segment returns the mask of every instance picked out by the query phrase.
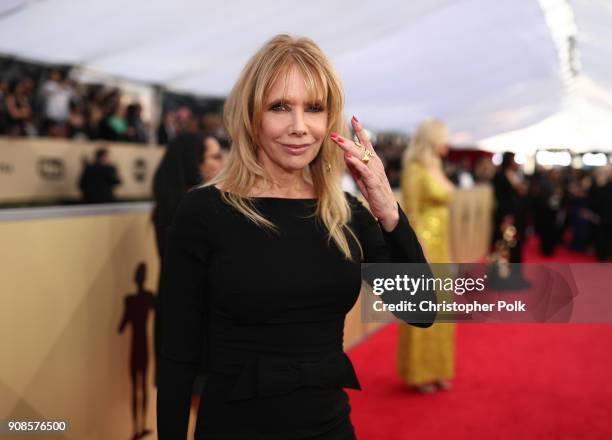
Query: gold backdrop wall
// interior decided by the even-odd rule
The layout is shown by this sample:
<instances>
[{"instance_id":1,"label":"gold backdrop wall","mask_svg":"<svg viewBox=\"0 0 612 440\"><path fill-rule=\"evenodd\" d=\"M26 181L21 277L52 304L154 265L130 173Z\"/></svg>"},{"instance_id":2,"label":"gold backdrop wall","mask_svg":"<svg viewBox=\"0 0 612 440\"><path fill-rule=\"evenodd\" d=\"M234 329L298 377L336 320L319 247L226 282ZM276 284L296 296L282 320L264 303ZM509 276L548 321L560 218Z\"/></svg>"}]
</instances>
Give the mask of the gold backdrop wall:
<instances>
[{"instance_id":1,"label":"gold backdrop wall","mask_svg":"<svg viewBox=\"0 0 612 440\"><path fill-rule=\"evenodd\" d=\"M450 223L451 253L453 261L457 263L468 263L482 261L489 253L492 230L492 218L494 205L493 188L488 185L479 185L471 189L455 191L450 209Z\"/></svg>"},{"instance_id":2,"label":"gold backdrop wall","mask_svg":"<svg viewBox=\"0 0 612 440\"><path fill-rule=\"evenodd\" d=\"M81 439L127 439L132 435L129 362L131 327L119 334L118 329L124 310L124 296L137 290L133 280L136 266L143 261L148 267L145 289L155 292L158 274L157 256L148 211L130 213L0 222L0 266L2 285L0 300L0 344L2 351L0 370L0 413L2 419L39 420L67 420L70 425L65 435L52 438ZM154 428L155 398L153 383L152 312L149 319L148 428Z\"/></svg>"}]
</instances>

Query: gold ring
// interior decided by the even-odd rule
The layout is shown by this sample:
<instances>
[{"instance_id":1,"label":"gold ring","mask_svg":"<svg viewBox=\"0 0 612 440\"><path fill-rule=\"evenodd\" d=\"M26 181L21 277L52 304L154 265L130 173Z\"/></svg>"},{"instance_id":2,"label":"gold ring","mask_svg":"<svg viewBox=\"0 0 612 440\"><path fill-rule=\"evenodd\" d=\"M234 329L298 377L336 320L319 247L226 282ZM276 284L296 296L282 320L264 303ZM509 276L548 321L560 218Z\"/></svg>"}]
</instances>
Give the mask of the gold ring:
<instances>
[{"instance_id":1,"label":"gold ring","mask_svg":"<svg viewBox=\"0 0 612 440\"><path fill-rule=\"evenodd\" d=\"M365 164L367 164L370 160L370 158L374 155L373 151L372 151L368 149L360 143L358 142L354 142L357 147L362 149L363 155L360 160Z\"/></svg>"}]
</instances>

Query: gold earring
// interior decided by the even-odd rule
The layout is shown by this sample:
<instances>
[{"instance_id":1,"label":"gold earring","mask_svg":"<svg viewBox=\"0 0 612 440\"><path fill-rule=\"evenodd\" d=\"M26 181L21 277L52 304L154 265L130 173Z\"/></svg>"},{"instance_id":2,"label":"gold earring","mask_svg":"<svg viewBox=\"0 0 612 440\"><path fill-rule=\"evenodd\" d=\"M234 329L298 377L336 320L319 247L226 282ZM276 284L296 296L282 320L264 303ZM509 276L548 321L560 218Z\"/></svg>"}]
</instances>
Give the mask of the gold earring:
<instances>
[{"instance_id":1,"label":"gold earring","mask_svg":"<svg viewBox=\"0 0 612 440\"><path fill-rule=\"evenodd\" d=\"M328 161L325 166L325 171L330 173L332 168L330 163Z\"/></svg>"}]
</instances>

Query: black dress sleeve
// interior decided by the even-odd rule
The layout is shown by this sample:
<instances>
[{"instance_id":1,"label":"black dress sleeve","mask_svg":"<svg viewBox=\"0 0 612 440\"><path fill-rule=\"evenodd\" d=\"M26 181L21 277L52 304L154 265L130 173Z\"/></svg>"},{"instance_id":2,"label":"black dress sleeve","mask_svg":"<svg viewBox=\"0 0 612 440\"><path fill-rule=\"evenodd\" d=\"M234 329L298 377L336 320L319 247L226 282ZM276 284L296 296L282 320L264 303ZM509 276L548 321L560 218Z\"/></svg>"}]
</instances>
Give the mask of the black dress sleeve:
<instances>
[{"instance_id":1,"label":"black dress sleeve","mask_svg":"<svg viewBox=\"0 0 612 440\"><path fill-rule=\"evenodd\" d=\"M406 216L398 203L399 221L395 228L391 232L386 232L370 212L360 201L352 196L348 196L354 218L353 223L356 227L358 236L364 253L363 260L368 263L382 263L386 262L401 263L427 263L420 244Z\"/></svg>"},{"instance_id":2,"label":"black dress sleeve","mask_svg":"<svg viewBox=\"0 0 612 440\"><path fill-rule=\"evenodd\" d=\"M159 297L158 319L161 319L161 348L159 358L157 409L157 427L160 440L172 440L186 437L193 383L202 363L205 332L205 286L210 247L207 237L207 229L202 200L197 197L197 190L186 195L179 207L172 225L168 230L166 249L162 266Z\"/></svg>"},{"instance_id":3,"label":"black dress sleeve","mask_svg":"<svg viewBox=\"0 0 612 440\"><path fill-rule=\"evenodd\" d=\"M395 228L388 233L362 203L353 196L348 195L353 215L353 223L363 251L363 263L413 263L406 269L414 278L423 275L429 278L433 276L416 235L402 209L398 203L399 221ZM431 326L435 320L436 312L419 313L417 321L412 320L417 315L399 312L393 315L411 325L425 328ZM431 291L421 291L415 298L429 299L435 293Z\"/></svg>"}]
</instances>

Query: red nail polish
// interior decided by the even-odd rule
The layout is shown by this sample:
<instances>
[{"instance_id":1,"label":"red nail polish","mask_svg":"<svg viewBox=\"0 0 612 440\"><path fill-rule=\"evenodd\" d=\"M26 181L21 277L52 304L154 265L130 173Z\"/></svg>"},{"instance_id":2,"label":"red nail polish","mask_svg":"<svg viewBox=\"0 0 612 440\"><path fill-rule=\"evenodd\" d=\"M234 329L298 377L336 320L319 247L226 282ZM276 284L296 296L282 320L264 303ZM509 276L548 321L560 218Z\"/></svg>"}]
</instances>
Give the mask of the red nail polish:
<instances>
[{"instance_id":1,"label":"red nail polish","mask_svg":"<svg viewBox=\"0 0 612 440\"><path fill-rule=\"evenodd\" d=\"M358 118L354 115L353 116L354 121L359 123L359 122Z\"/></svg>"},{"instance_id":2,"label":"red nail polish","mask_svg":"<svg viewBox=\"0 0 612 440\"><path fill-rule=\"evenodd\" d=\"M338 136L337 133L333 132L330 134L331 139L332 138L336 138Z\"/></svg>"},{"instance_id":3,"label":"red nail polish","mask_svg":"<svg viewBox=\"0 0 612 440\"><path fill-rule=\"evenodd\" d=\"M338 143L339 143L343 144L344 142L345 141L341 138L339 138L337 139Z\"/></svg>"}]
</instances>

